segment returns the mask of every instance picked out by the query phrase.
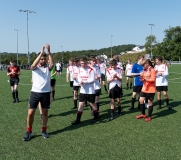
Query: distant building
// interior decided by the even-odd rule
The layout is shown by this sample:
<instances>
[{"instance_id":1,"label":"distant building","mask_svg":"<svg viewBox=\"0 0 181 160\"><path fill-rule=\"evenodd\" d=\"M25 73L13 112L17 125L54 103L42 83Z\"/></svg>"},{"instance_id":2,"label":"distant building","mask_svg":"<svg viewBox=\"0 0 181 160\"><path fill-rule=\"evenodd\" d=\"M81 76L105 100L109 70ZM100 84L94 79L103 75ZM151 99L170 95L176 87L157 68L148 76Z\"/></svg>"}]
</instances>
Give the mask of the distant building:
<instances>
[{"instance_id":1,"label":"distant building","mask_svg":"<svg viewBox=\"0 0 181 160\"><path fill-rule=\"evenodd\" d=\"M144 52L146 50L144 46L136 46L131 50L133 51L127 51L127 53L135 53Z\"/></svg>"}]
</instances>

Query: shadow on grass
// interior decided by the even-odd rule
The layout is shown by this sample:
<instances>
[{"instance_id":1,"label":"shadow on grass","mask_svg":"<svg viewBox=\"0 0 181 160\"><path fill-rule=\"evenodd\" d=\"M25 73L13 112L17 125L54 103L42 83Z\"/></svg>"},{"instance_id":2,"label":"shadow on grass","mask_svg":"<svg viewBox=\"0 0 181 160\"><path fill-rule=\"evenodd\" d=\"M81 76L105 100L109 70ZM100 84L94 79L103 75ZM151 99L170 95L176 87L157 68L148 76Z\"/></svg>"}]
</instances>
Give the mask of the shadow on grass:
<instances>
[{"instance_id":1,"label":"shadow on grass","mask_svg":"<svg viewBox=\"0 0 181 160\"><path fill-rule=\"evenodd\" d=\"M62 97L53 99L55 100L53 101L57 101L63 99L73 98L73 94L72 96Z\"/></svg>"},{"instance_id":2,"label":"shadow on grass","mask_svg":"<svg viewBox=\"0 0 181 160\"><path fill-rule=\"evenodd\" d=\"M176 113L176 112L178 112L173 109L169 110L163 110L157 113L152 114L153 119L166 116Z\"/></svg>"},{"instance_id":3,"label":"shadow on grass","mask_svg":"<svg viewBox=\"0 0 181 160\"><path fill-rule=\"evenodd\" d=\"M65 112L57 114L51 114L47 117L49 118L59 116L66 116L70 114L75 114L77 112L77 108L76 110L72 110Z\"/></svg>"}]
</instances>

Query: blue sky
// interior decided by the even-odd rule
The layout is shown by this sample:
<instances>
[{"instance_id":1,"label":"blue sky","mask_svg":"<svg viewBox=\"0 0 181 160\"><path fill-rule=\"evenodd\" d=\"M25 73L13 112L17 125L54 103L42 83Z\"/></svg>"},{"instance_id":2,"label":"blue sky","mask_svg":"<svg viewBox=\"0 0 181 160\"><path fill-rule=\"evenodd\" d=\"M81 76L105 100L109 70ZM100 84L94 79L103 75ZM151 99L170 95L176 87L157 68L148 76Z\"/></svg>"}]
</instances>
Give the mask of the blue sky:
<instances>
[{"instance_id":1,"label":"blue sky","mask_svg":"<svg viewBox=\"0 0 181 160\"><path fill-rule=\"evenodd\" d=\"M26 13L17 11L21 9L27 10L25 9L31 10L36 12L36 14L29 14L29 36L30 52L39 52L42 46L48 42L51 46L51 52L80 50L97 49L110 47L111 43L111 39L110 34L113 34L112 43L113 46L128 44L144 45L146 36L151 35L151 27L147 24L152 23L156 25L153 28L152 32L161 43L164 37L164 30L169 28L169 26L175 27L181 25L181 0L103 0L29 0L0 0L0 52L16 52L17 40L17 34L12 28L18 28L22 30L19 33L19 53L27 53L27 31L26 24L27 26Z\"/></svg>"}]
</instances>

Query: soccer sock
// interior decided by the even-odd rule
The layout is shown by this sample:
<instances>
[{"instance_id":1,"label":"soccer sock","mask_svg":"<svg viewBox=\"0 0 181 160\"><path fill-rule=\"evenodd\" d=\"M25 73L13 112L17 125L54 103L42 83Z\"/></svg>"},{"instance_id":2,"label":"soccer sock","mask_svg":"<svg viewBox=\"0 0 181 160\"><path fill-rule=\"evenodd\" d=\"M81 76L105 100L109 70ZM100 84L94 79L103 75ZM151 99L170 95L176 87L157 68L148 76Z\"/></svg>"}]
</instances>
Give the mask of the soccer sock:
<instances>
[{"instance_id":1,"label":"soccer sock","mask_svg":"<svg viewBox=\"0 0 181 160\"><path fill-rule=\"evenodd\" d=\"M46 127L42 127L42 132L46 132Z\"/></svg>"},{"instance_id":2,"label":"soccer sock","mask_svg":"<svg viewBox=\"0 0 181 160\"><path fill-rule=\"evenodd\" d=\"M14 100L15 98L15 92L16 91L12 90L12 96Z\"/></svg>"},{"instance_id":3,"label":"soccer sock","mask_svg":"<svg viewBox=\"0 0 181 160\"><path fill-rule=\"evenodd\" d=\"M18 97L18 90L14 90L15 96L17 99Z\"/></svg>"},{"instance_id":4,"label":"soccer sock","mask_svg":"<svg viewBox=\"0 0 181 160\"><path fill-rule=\"evenodd\" d=\"M161 106L161 99L158 100L158 105Z\"/></svg>"},{"instance_id":5,"label":"soccer sock","mask_svg":"<svg viewBox=\"0 0 181 160\"><path fill-rule=\"evenodd\" d=\"M149 106L148 113L148 117L151 117L152 115L153 109L153 105L151 106Z\"/></svg>"},{"instance_id":6,"label":"soccer sock","mask_svg":"<svg viewBox=\"0 0 181 160\"><path fill-rule=\"evenodd\" d=\"M111 109L111 117L114 117L114 109Z\"/></svg>"},{"instance_id":7,"label":"soccer sock","mask_svg":"<svg viewBox=\"0 0 181 160\"><path fill-rule=\"evenodd\" d=\"M99 102L96 103L97 109L99 112Z\"/></svg>"},{"instance_id":8,"label":"soccer sock","mask_svg":"<svg viewBox=\"0 0 181 160\"><path fill-rule=\"evenodd\" d=\"M118 113L121 113L121 106L118 106Z\"/></svg>"},{"instance_id":9,"label":"soccer sock","mask_svg":"<svg viewBox=\"0 0 181 160\"><path fill-rule=\"evenodd\" d=\"M32 127L27 127L27 132L31 133L32 131Z\"/></svg>"},{"instance_id":10,"label":"soccer sock","mask_svg":"<svg viewBox=\"0 0 181 160\"><path fill-rule=\"evenodd\" d=\"M146 98L145 101L145 103L148 103L148 98Z\"/></svg>"},{"instance_id":11,"label":"soccer sock","mask_svg":"<svg viewBox=\"0 0 181 160\"><path fill-rule=\"evenodd\" d=\"M131 107L134 108L134 105L136 98L133 98L132 96Z\"/></svg>"},{"instance_id":12,"label":"soccer sock","mask_svg":"<svg viewBox=\"0 0 181 160\"><path fill-rule=\"evenodd\" d=\"M74 100L74 107L77 108L77 100Z\"/></svg>"},{"instance_id":13,"label":"soccer sock","mask_svg":"<svg viewBox=\"0 0 181 160\"><path fill-rule=\"evenodd\" d=\"M165 98L166 104L169 105L169 99L167 98Z\"/></svg>"},{"instance_id":14,"label":"soccer sock","mask_svg":"<svg viewBox=\"0 0 181 160\"><path fill-rule=\"evenodd\" d=\"M56 90L52 91L52 98L54 98L55 92L55 91Z\"/></svg>"},{"instance_id":15,"label":"soccer sock","mask_svg":"<svg viewBox=\"0 0 181 160\"><path fill-rule=\"evenodd\" d=\"M104 87L106 92L107 92L107 88L105 84Z\"/></svg>"},{"instance_id":16,"label":"soccer sock","mask_svg":"<svg viewBox=\"0 0 181 160\"><path fill-rule=\"evenodd\" d=\"M142 114L145 114L145 105L144 104L140 104L140 107Z\"/></svg>"},{"instance_id":17,"label":"soccer sock","mask_svg":"<svg viewBox=\"0 0 181 160\"><path fill-rule=\"evenodd\" d=\"M94 115L94 119L97 119L99 114L98 110L94 110L96 111L93 111Z\"/></svg>"},{"instance_id":18,"label":"soccer sock","mask_svg":"<svg viewBox=\"0 0 181 160\"><path fill-rule=\"evenodd\" d=\"M79 123L82 115L82 112L79 111L78 110L77 115L76 121L79 121Z\"/></svg>"}]
</instances>

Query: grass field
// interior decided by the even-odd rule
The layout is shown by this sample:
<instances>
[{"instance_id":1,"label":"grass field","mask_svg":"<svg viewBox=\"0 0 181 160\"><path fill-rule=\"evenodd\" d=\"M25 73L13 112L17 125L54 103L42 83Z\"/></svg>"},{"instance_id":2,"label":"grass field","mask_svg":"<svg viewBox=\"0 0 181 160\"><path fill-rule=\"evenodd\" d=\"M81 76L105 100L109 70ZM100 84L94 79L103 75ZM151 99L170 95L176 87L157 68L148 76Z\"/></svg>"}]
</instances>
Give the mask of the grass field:
<instances>
[{"instance_id":1,"label":"grass field","mask_svg":"<svg viewBox=\"0 0 181 160\"><path fill-rule=\"evenodd\" d=\"M102 91L100 109L101 118L99 122L95 124L90 124L89 122L92 118L90 115L90 111L89 106L85 108L82 118L82 122L80 125L72 126L70 122L76 118L76 111L69 109L73 107L72 93L69 86L65 81L65 72L57 81L55 97L56 100L52 102L49 112L48 132L50 135L50 139L44 139L41 135L41 124L39 118L39 111L37 110L34 121L33 130L33 136L31 140L27 142L22 141L26 130L27 105L31 87L31 71L21 71L19 90L20 103L12 104L12 100L10 88L6 74L3 70L0 73L0 114L0 159L23 160L29 159L34 160L113 160L111 159L120 160L181 160L181 125L180 121L181 103L181 97L180 93L181 85L181 73L180 71L181 65L174 65L168 69L170 73L169 78L169 90L170 104L173 109L169 111L166 107L158 111L156 109L157 105L155 96L154 104L153 119L148 123L143 120L138 120L134 117L139 114L139 110L128 111L127 109L130 105L131 96L132 90L125 90L125 79L122 81L124 82L123 87L125 96L122 100L123 115L110 122L106 121L110 117L109 110L109 102L108 95Z\"/></svg>"}]
</instances>

